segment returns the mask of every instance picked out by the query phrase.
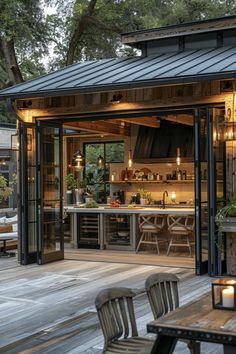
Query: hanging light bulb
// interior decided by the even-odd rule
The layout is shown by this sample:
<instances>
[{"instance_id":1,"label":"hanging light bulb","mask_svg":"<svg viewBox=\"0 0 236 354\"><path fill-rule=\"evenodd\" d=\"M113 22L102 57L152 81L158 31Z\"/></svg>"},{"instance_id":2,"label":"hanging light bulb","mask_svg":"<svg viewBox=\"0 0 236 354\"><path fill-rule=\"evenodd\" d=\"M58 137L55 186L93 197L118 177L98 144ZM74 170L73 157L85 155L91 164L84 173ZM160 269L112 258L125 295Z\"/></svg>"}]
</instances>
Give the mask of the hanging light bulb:
<instances>
[{"instance_id":1,"label":"hanging light bulb","mask_svg":"<svg viewBox=\"0 0 236 354\"><path fill-rule=\"evenodd\" d=\"M103 168L104 164L104 159L100 154L97 159L97 167L99 168Z\"/></svg>"},{"instance_id":2,"label":"hanging light bulb","mask_svg":"<svg viewBox=\"0 0 236 354\"><path fill-rule=\"evenodd\" d=\"M132 150L130 149L128 153L128 167L131 168L133 163L132 158Z\"/></svg>"},{"instance_id":3,"label":"hanging light bulb","mask_svg":"<svg viewBox=\"0 0 236 354\"><path fill-rule=\"evenodd\" d=\"M178 146L177 148L177 152L176 156L177 154L176 159L176 164L179 166L181 162L180 152L180 148Z\"/></svg>"},{"instance_id":4,"label":"hanging light bulb","mask_svg":"<svg viewBox=\"0 0 236 354\"><path fill-rule=\"evenodd\" d=\"M133 163L132 159L132 155L131 142L131 131L130 132L130 148L128 154L128 159L127 163L129 168L131 168ZM131 127L129 128L131 129Z\"/></svg>"}]
</instances>

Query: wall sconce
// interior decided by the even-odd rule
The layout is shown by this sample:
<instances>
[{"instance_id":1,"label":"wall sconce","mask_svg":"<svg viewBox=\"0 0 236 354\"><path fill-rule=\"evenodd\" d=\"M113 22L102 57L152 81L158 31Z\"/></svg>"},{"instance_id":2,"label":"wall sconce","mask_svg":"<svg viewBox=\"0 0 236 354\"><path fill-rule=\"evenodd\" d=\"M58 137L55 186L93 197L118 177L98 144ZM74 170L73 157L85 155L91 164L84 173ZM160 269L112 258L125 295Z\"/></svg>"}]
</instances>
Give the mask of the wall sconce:
<instances>
[{"instance_id":1,"label":"wall sconce","mask_svg":"<svg viewBox=\"0 0 236 354\"><path fill-rule=\"evenodd\" d=\"M110 102L113 104L117 104L120 103L121 100L123 96L121 95L123 94L119 94L117 95L115 94Z\"/></svg>"},{"instance_id":2,"label":"wall sconce","mask_svg":"<svg viewBox=\"0 0 236 354\"><path fill-rule=\"evenodd\" d=\"M100 168L100 169L104 167L104 158L100 155L102 154L100 154L97 159L97 167Z\"/></svg>"},{"instance_id":3,"label":"wall sconce","mask_svg":"<svg viewBox=\"0 0 236 354\"><path fill-rule=\"evenodd\" d=\"M7 163L8 162L10 161L10 156L0 156L0 164L1 166L5 166Z\"/></svg>"},{"instance_id":4,"label":"wall sconce","mask_svg":"<svg viewBox=\"0 0 236 354\"><path fill-rule=\"evenodd\" d=\"M228 107L225 118L224 116L222 121L222 117L218 117L217 121L216 138L219 141L231 141L236 140L236 121L235 123L232 119L231 121L231 109L229 108Z\"/></svg>"},{"instance_id":5,"label":"wall sconce","mask_svg":"<svg viewBox=\"0 0 236 354\"><path fill-rule=\"evenodd\" d=\"M180 149L180 147L177 147L176 154L176 164L179 166L181 162Z\"/></svg>"}]
</instances>

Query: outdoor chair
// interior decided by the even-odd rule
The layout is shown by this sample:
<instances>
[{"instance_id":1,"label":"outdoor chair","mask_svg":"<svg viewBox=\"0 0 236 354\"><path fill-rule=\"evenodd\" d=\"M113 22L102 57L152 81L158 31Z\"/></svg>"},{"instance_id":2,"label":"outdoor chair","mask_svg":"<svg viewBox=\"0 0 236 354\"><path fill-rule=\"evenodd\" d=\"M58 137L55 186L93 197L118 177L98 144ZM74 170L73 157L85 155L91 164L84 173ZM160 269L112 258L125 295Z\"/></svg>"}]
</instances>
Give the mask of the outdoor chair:
<instances>
[{"instance_id":1,"label":"outdoor chair","mask_svg":"<svg viewBox=\"0 0 236 354\"><path fill-rule=\"evenodd\" d=\"M136 253L138 253L140 246L143 244L155 245L157 250L158 255L160 253L159 248L159 244L160 242L168 244L168 240L164 234L164 236L160 235L162 231L163 233L165 222L165 216L163 215L153 214L149 215L145 214L140 214L138 219L139 225L139 229L141 233L141 236L138 245L136 249Z\"/></svg>"},{"instance_id":2,"label":"outdoor chair","mask_svg":"<svg viewBox=\"0 0 236 354\"><path fill-rule=\"evenodd\" d=\"M97 311L99 320L104 336L104 343L103 354L110 354L114 353L121 354L125 353L136 354L150 354L155 341L149 338L139 337L136 322L133 303L133 298L135 294L131 289L119 287L120 288L110 288L100 291L95 300L95 304Z\"/></svg>"},{"instance_id":3,"label":"outdoor chair","mask_svg":"<svg viewBox=\"0 0 236 354\"><path fill-rule=\"evenodd\" d=\"M168 256L171 248L173 247L188 248L190 256L192 256L192 251L191 247L195 244L194 239L194 233L195 221L194 216L190 215L186 216L176 215L169 215L168 214L167 219L168 230L171 236L169 245L167 251L167 256Z\"/></svg>"},{"instance_id":4,"label":"outdoor chair","mask_svg":"<svg viewBox=\"0 0 236 354\"><path fill-rule=\"evenodd\" d=\"M154 319L156 319L174 310L179 307L178 283L179 279L176 275L168 273L156 273L150 275L146 280L145 284L145 288L151 308L153 313ZM200 354L200 343L195 341L191 341L179 339L184 342L188 345L189 350L191 354Z\"/></svg>"}]
</instances>

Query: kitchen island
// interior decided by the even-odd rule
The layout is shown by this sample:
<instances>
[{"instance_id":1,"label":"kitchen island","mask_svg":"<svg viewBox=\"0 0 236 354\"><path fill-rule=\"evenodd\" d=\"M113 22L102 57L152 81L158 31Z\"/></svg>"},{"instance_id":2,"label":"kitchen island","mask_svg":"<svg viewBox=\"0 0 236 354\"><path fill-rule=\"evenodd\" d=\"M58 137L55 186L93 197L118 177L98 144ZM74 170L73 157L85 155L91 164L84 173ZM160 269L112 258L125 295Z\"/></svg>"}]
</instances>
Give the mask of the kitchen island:
<instances>
[{"instance_id":1,"label":"kitchen island","mask_svg":"<svg viewBox=\"0 0 236 354\"><path fill-rule=\"evenodd\" d=\"M103 205L96 208L85 208L69 205L64 207L64 212L70 215L70 219L71 247L76 248L94 248L120 250L130 250L135 251L139 239L138 216L140 214L149 214L180 215L186 216L189 215L194 215L196 209L192 206L168 206L164 209L159 207L152 206L144 207L139 206L133 207L121 206L117 208L111 207L107 205Z\"/></svg>"}]
</instances>

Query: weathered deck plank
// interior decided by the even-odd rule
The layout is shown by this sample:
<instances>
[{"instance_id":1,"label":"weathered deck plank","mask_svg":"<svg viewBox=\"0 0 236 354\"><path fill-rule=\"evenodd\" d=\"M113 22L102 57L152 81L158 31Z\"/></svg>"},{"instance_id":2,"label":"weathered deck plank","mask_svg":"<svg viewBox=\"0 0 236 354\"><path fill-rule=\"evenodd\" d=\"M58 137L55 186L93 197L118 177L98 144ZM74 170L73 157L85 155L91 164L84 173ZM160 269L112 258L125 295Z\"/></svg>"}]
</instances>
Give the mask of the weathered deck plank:
<instances>
[{"instance_id":1,"label":"weathered deck plank","mask_svg":"<svg viewBox=\"0 0 236 354\"><path fill-rule=\"evenodd\" d=\"M117 263L91 262L67 260L53 263L42 266L30 266L18 267L0 272L0 353L9 354L28 354L32 353L43 354L76 354L100 354L103 346L103 340L94 306L94 297L100 289L113 286L125 286L139 289L143 288L145 280L149 274L160 271L172 272L178 275L181 280L180 285L180 295L181 303L185 303L210 290L211 279L207 276L195 277L192 269L162 267L151 265L144 265ZM146 323L152 320L151 311L145 294L142 293L136 297L135 306L140 334L146 334ZM208 344L203 344L204 354L222 354L221 348ZM188 353L184 344L180 343L175 354L183 354Z\"/></svg>"}]
</instances>

